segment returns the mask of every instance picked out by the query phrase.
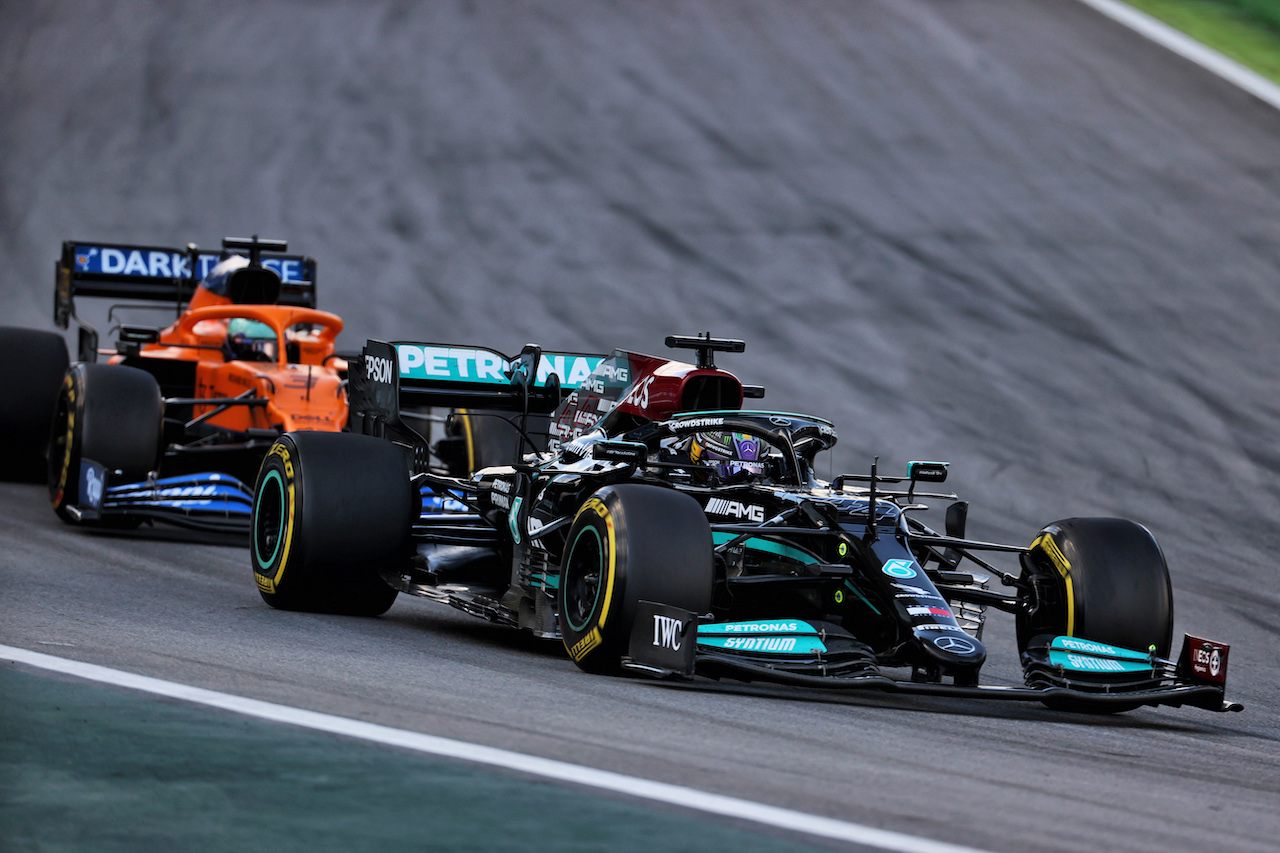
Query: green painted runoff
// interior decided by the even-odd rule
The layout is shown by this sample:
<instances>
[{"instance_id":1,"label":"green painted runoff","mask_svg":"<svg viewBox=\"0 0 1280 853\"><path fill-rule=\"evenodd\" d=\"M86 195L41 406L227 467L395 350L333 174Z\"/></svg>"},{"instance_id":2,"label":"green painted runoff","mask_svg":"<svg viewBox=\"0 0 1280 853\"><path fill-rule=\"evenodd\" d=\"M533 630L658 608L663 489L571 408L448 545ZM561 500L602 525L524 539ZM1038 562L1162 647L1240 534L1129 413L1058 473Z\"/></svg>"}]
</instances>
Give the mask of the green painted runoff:
<instances>
[{"instance_id":1,"label":"green painted runoff","mask_svg":"<svg viewBox=\"0 0 1280 853\"><path fill-rule=\"evenodd\" d=\"M483 768L95 684L22 671L0 666L0 852L9 853L76 851L344 851L622 851L689 850L755 853L829 849L792 836Z\"/></svg>"},{"instance_id":2,"label":"green painted runoff","mask_svg":"<svg viewBox=\"0 0 1280 853\"><path fill-rule=\"evenodd\" d=\"M1275 82L1280 84L1280 0L1126 0L1130 5L1166 23Z\"/></svg>"}]
</instances>

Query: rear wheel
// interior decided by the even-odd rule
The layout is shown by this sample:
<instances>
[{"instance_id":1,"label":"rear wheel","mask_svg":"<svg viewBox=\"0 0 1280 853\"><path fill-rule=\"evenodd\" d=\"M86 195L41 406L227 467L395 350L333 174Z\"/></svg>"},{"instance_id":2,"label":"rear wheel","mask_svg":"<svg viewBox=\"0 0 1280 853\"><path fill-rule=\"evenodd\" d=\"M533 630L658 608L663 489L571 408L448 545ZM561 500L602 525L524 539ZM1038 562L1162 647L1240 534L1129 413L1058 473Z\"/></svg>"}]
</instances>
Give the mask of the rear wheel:
<instances>
[{"instance_id":1,"label":"rear wheel","mask_svg":"<svg viewBox=\"0 0 1280 853\"><path fill-rule=\"evenodd\" d=\"M450 418L450 433L458 440L462 455L453 465L455 475L465 477L482 468L512 465L526 453L547 448L545 438L550 422L547 415L529 415L526 420L526 429L533 446L523 438L516 426L517 419L510 412L458 409Z\"/></svg>"},{"instance_id":2,"label":"rear wheel","mask_svg":"<svg viewBox=\"0 0 1280 853\"><path fill-rule=\"evenodd\" d=\"M67 371L69 360L64 340L59 334L43 331L11 327L0 327L0 364L11 366L6 379L7 389L0 399L0 479L33 482L43 482L47 465L45 457L53 414L61 383Z\"/></svg>"},{"instance_id":3,"label":"rear wheel","mask_svg":"<svg viewBox=\"0 0 1280 853\"><path fill-rule=\"evenodd\" d=\"M407 559L411 551L410 529L417 512L417 499L402 452L390 442L367 436L340 433L302 432L286 434L274 443L263 462L256 483L251 528L251 560L255 581L265 602L279 609L367 616L381 615L392 605L398 592L383 581L379 573Z\"/></svg>"},{"instance_id":4,"label":"rear wheel","mask_svg":"<svg viewBox=\"0 0 1280 853\"><path fill-rule=\"evenodd\" d=\"M69 522L80 522L79 509L99 506L105 485L93 463L98 463L114 485L143 481L158 465L163 424L163 401L158 383L152 375L134 367L80 362L66 374L53 411L53 425L49 436L48 481L52 505L60 517ZM105 517L101 524L130 526L138 521L127 517Z\"/></svg>"},{"instance_id":5,"label":"rear wheel","mask_svg":"<svg viewBox=\"0 0 1280 853\"><path fill-rule=\"evenodd\" d=\"M570 529L560 575L558 602L560 629L566 649L579 667L590 672L616 672L628 644L639 601L646 599L701 614L710 610L714 564L710 529L701 506L691 496L666 488L636 484L603 487L582 505Z\"/></svg>"},{"instance_id":6,"label":"rear wheel","mask_svg":"<svg viewBox=\"0 0 1280 853\"><path fill-rule=\"evenodd\" d=\"M1113 518L1075 518L1056 522L1043 528L1023 562L1023 579L1035 583L1037 602L1034 612L1020 612L1016 619L1018 651L1023 652L1036 635L1071 636L1144 652L1153 647L1160 657L1168 658L1173 635L1173 596L1165 558L1150 531L1130 520ZM1061 701L1045 702L1054 708L1100 712L1127 710L1136 706L1100 707Z\"/></svg>"}]
</instances>

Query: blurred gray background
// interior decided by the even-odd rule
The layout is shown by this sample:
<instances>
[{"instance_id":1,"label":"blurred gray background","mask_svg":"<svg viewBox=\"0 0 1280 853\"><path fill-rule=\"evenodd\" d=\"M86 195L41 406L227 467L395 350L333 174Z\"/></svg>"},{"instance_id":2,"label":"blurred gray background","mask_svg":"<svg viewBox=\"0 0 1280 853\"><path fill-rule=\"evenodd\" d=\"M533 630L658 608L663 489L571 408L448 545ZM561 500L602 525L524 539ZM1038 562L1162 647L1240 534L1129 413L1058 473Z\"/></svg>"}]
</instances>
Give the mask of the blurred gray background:
<instances>
[{"instance_id":1,"label":"blurred gray background","mask_svg":"<svg viewBox=\"0 0 1280 853\"><path fill-rule=\"evenodd\" d=\"M1097 725L1022 710L949 711L937 735L920 740L921 718L893 705L791 704L641 691L634 683L581 678L559 657L536 658L410 603L368 626L264 613L238 552L69 536L45 528L28 566L83 566L77 602L110 601L111 623L41 615L60 579L14 567L10 642L47 633L79 638L83 657L220 688L676 781L690 774L725 792L911 829L903 802L922 791L959 838L1017 849L1044 823L1079 829L1042 844L1070 849L1204 849L1221 836L1229 849L1270 849L1276 829L1277 633L1280 508L1280 113L1070 0L840 0L637 2L23 2L0 0L0 323L52 328L53 262L64 239L214 247L226 235L282 238L319 261L319 304L347 320L340 345L354 350L368 337L485 345L511 352L530 340L552 349L662 351L665 334L705 332L747 340L747 352L718 361L769 392L763 406L828 416L842 433L828 471L901 470L910 458L952 461L951 487L972 501L970 534L1027 544L1042 524L1073 515L1126 515L1151 527L1170 558L1178 628L1232 643L1230 692L1250 709L1230 718L1163 709ZM835 755L864 724L868 762L823 769L849 787L792 788L718 768L740 749L731 720L751 718L755 760L780 764ZM511 743L524 718L490 698L517 682L531 713L575 713L571 737ZM1013 805L999 821L972 818L969 795L932 771L942 766L979 768L973 794ZM991 625L992 675L1017 680L1009 627ZM453 715L409 713L423 698ZM132 582L169 601L129 598Z\"/></svg>"},{"instance_id":2,"label":"blurred gray background","mask_svg":"<svg viewBox=\"0 0 1280 853\"><path fill-rule=\"evenodd\" d=\"M1159 528L1173 548L1230 560L1275 547L1279 459L1273 438L1280 415L1280 115L1071 2L813 0L809 2L0 3L0 303L6 323L50 326L53 260L63 239L213 246L225 235L277 236L319 260L320 306L343 315L349 349L369 337L606 351L617 346L661 353L664 334L704 331L747 339L747 354L720 361L769 390L766 405L830 416L843 433L832 468L863 470L877 453L892 467L917 457L953 460L955 484L978 501L975 519L1020 535L1060 514L1125 512Z\"/></svg>"}]
</instances>

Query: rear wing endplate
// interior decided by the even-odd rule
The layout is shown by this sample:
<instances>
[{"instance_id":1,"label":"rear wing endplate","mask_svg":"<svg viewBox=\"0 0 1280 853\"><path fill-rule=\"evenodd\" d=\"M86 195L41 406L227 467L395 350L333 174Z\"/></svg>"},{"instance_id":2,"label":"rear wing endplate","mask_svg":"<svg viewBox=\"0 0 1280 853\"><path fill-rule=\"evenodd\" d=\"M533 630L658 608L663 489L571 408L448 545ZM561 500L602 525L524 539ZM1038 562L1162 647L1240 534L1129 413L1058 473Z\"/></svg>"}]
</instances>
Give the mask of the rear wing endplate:
<instances>
[{"instance_id":1,"label":"rear wing endplate","mask_svg":"<svg viewBox=\"0 0 1280 853\"><path fill-rule=\"evenodd\" d=\"M584 382L605 356L582 353L546 352L531 343L517 356L507 356L490 348L407 342L390 343L371 340L364 347L359 364L351 365L349 393L352 431L382 436L385 426L401 427L400 413L403 408L454 408L465 407L548 414L558 407L564 395Z\"/></svg>"},{"instance_id":2,"label":"rear wing endplate","mask_svg":"<svg viewBox=\"0 0 1280 853\"><path fill-rule=\"evenodd\" d=\"M190 298L197 285L223 257L218 251L200 251L192 244L185 248L178 248L76 241L65 241L55 269L56 280L54 318L57 325L65 329L74 313L75 296L165 301L181 304ZM261 266L274 270L281 278L280 304L314 308L316 303L316 260L307 256L264 252L261 257Z\"/></svg>"}]
</instances>

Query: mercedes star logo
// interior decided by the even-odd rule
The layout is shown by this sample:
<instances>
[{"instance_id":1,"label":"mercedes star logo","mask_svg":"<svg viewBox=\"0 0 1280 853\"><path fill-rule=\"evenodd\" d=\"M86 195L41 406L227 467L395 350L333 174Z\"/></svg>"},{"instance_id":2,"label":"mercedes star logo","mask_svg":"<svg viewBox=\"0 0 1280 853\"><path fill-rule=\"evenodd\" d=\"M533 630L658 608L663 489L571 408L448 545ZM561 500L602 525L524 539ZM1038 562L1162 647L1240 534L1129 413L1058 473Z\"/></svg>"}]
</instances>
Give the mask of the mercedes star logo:
<instances>
[{"instance_id":1,"label":"mercedes star logo","mask_svg":"<svg viewBox=\"0 0 1280 853\"><path fill-rule=\"evenodd\" d=\"M934 640L934 645L941 650L950 654L959 655L966 655L973 654L976 650L975 644L969 640L964 638L951 636L946 636Z\"/></svg>"}]
</instances>

